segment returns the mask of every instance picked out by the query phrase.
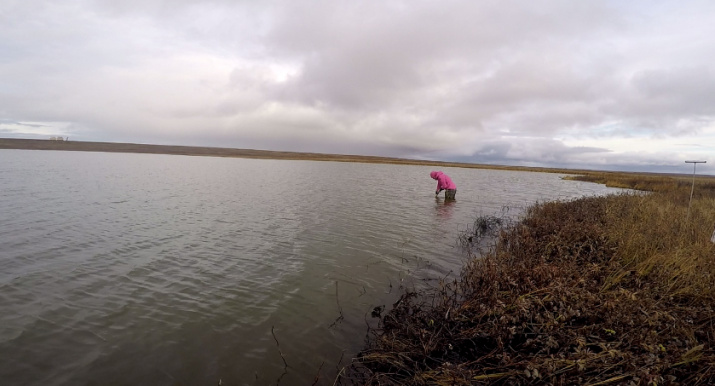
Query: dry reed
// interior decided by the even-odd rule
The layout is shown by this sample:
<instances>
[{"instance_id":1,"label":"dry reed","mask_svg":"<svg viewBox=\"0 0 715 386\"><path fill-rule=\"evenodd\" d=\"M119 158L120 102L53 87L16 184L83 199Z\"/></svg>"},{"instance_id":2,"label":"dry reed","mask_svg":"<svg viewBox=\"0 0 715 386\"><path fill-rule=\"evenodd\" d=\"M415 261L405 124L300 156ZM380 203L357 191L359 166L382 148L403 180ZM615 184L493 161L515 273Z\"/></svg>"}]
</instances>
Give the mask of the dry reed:
<instances>
[{"instance_id":1,"label":"dry reed","mask_svg":"<svg viewBox=\"0 0 715 386\"><path fill-rule=\"evenodd\" d=\"M705 179L698 181L690 215L686 216L690 191L689 181L666 177L640 178L610 173L583 177L616 186L652 191L647 194L626 194L538 204L529 209L523 221L503 227L495 247L485 254L469 259L457 280L442 283L430 292L406 293L381 318L378 329L370 332L367 347L358 355L351 374L355 382L365 384L504 384L591 385L614 384L715 384L715 264L715 246L709 240L715 224L715 181Z\"/></svg>"}]
</instances>

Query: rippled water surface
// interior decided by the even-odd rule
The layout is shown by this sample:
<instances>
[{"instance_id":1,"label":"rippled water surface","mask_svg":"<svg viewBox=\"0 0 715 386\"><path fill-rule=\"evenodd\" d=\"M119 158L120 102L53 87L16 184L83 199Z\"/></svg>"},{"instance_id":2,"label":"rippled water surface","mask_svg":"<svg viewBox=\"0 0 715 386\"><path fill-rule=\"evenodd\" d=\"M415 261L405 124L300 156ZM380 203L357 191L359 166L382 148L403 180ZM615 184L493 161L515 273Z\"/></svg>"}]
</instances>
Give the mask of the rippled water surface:
<instances>
[{"instance_id":1,"label":"rippled water surface","mask_svg":"<svg viewBox=\"0 0 715 386\"><path fill-rule=\"evenodd\" d=\"M601 185L561 180L557 174L442 168L458 185L457 201L449 204L434 198L435 181L429 178L430 167L327 162L264 160L153 155L0 150L0 379L3 384L28 385L96 384L215 385L220 378L224 385L276 384L293 384L332 383L338 370L362 347L373 307L396 301L403 286L423 286L431 279L457 274L465 258L455 243L458 235L479 215L500 214L505 205L514 213L533 202L612 192Z\"/></svg>"}]
</instances>

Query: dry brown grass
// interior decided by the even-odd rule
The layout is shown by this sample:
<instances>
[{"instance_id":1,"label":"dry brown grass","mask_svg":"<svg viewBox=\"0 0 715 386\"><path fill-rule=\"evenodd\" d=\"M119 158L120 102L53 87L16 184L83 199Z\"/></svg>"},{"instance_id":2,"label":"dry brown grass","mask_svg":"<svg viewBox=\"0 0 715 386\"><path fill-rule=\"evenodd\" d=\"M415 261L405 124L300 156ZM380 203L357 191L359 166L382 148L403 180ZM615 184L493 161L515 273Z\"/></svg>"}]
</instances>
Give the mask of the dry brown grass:
<instances>
[{"instance_id":1,"label":"dry brown grass","mask_svg":"<svg viewBox=\"0 0 715 386\"><path fill-rule=\"evenodd\" d=\"M640 173L640 174L616 172L587 172L574 176L563 177L566 179L593 182L603 184L609 187L623 188L654 192L664 192L679 191L686 188L689 190L692 185L692 176L685 175L671 176ZM696 192L699 197L715 196L715 178L711 176L695 176L695 182L698 188ZM690 196L683 196L687 198Z\"/></svg>"},{"instance_id":2,"label":"dry brown grass","mask_svg":"<svg viewBox=\"0 0 715 386\"><path fill-rule=\"evenodd\" d=\"M715 384L715 247L709 240L715 224L715 195L709 186L697 185L689 216L690 184L664 177L643 180L610 177L629 187L650 187L654 193L627 194L540 204L531 208L523 222L503 228L498 244L489 254L469 260L458 280L443 284L430 294L406 293L382 321L356 362L353 379L363 384L552 384L556 385L639 384Z\"/></svg>"}]
</instances>

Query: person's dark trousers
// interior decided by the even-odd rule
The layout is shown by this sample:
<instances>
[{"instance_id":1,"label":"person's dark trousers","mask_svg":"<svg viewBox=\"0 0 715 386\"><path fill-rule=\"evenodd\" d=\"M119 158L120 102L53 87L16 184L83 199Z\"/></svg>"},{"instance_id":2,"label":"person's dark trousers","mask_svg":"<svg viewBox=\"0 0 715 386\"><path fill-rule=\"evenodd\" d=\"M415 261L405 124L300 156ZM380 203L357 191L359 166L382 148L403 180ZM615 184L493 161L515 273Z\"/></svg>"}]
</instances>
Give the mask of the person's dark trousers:
<instances>
[{"instance_id":1,"label":"person's dark trousers","mask_svg":"<svg viewBox=\"0 0 715 386\"><path fill-rule=\"evenodd\" d=\"M445 199L448 200L455 200L456 193L456 189L448 189L446 190L445 191Z\"/></svg>"}]
</instances>

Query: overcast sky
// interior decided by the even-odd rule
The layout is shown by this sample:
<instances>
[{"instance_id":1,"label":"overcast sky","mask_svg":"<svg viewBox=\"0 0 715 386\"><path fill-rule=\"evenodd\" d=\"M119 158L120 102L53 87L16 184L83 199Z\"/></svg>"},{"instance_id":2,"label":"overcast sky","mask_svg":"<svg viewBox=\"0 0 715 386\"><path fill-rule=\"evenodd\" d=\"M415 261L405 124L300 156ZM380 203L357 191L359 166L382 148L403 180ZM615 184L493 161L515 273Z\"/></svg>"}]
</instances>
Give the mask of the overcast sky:
<instances>
[{"instance_id":1,"label":"overcast sky","mask_svg":"<svg viewBox=\"0 0 715 386\"><path fill-rule=\"evenodd\" d=\"M58 134L76 140L194 145L375 155L499 164L692 173L691 158L709 161L697 170L715 175L715 1L504 1L441 1L191 0L4 0L0 2L0 137L47 138Z\"/></svg>"}]
</instances>

